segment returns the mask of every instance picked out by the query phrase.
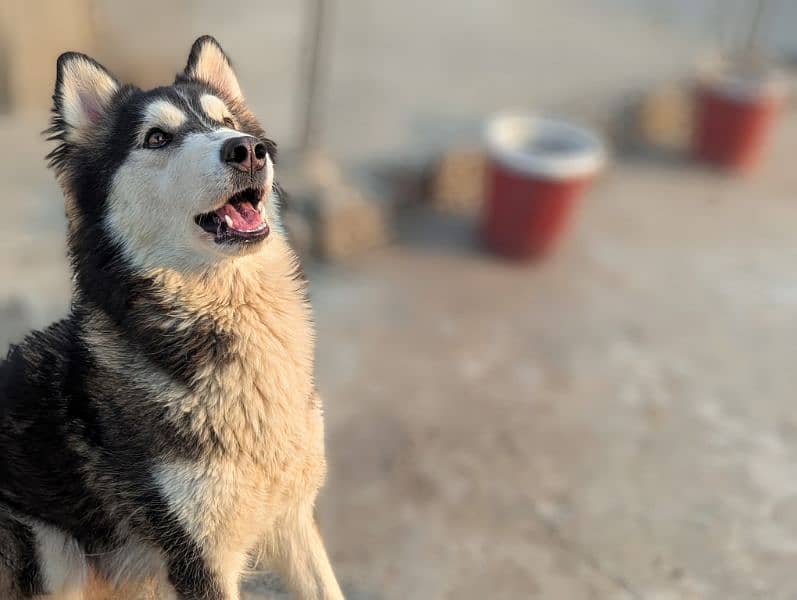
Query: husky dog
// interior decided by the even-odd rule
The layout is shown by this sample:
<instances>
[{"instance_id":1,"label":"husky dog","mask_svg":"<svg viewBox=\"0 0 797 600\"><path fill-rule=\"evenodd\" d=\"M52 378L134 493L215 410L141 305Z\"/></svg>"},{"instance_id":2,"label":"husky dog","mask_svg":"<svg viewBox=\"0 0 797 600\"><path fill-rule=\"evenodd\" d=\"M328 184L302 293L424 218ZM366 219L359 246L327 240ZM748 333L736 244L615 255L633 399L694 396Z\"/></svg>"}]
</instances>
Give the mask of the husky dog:
<instances>
[{"instance_id":1,"label":"husky dog","mask_svg":"<svg viewBox=\"0 0 797 600\"><path fill-rule=\"evenodd\" d=\"M186 68L170 86L147 91L119 83L105 68L83 54L67 53L58 58L51 137L58 145L48 157L65 195L69 252L74 273L74 292L69 316L13 346L0 368L0 598L16 600L35 597L81 599L103 597L135 598L148 585L157 586L156 598L238 600L239 580L257 553L301 599L342 599L314 519L314 501L325 475L322 410L313 382L314 333L304 284L278 221L273 184L275 147L248 109L228 58L213 37L202 37L193 44Z\"/></svg>"}]
</instances>

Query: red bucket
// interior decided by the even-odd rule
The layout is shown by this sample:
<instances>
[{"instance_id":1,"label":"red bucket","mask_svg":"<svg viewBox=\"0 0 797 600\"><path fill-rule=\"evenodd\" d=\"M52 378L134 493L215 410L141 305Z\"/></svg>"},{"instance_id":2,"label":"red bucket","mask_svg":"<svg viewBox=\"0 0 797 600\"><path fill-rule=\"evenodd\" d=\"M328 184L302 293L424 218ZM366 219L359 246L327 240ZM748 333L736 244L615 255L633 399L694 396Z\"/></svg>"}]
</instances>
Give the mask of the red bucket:
<instances>
[{"instance_id":1,"label":"red bucket","mask_svg":"<svg viewBox=\"0 0 797 600\"><path fill-rule=\"evenodd\" d=\"M783 100L784 90L782 83L769 73L742 74L731 71L718 70L702 77L697 84L694 128L692 140L692 150L696 158L721 167L737 171L749 171L759 163Z\"/></svg>"},{"instance_id":2,"label":"red bucket","mask_svg":"<svg viewBox=\"0 0 797 600\"><path fill-rule=\"evenodd\" d=\"M542 257L553 247L567 225L575 203L587 185L604 163L605 153L603 145L597 136L586 130L561 121L523 115L502 115L490 120L487 127L487 143L489 160L485 206L483 218L482 231L486 245L497 254L516 259L530 259Z\"/></svg>"}]
</instances>

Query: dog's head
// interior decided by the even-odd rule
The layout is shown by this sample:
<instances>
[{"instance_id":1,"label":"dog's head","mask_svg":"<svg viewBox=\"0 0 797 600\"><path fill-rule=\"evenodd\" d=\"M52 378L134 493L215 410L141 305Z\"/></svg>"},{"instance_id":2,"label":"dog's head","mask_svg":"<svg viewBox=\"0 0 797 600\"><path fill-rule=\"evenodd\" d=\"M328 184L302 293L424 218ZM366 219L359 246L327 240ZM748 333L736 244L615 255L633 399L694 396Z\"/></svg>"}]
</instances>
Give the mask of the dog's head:
<instances>
[{"instance_id":1,"label":"dog's head","mask_svg":"<svg viewBox=\"0 0 797 600\"><path fill-rule=\"evenodd\" d=\"M83 54L67 53L58 58L51 136L60 143L49 157L65 191L71 236L92 236L91 244L115 244L136 268L192 268L260 251L275 225L277 217L273 187L275 146L245 105L240 86L227 57L215 39L205 36L194 42L185 68L172 85L147 91L119 83L104 67Z\"/></svg>"}]
</instances>

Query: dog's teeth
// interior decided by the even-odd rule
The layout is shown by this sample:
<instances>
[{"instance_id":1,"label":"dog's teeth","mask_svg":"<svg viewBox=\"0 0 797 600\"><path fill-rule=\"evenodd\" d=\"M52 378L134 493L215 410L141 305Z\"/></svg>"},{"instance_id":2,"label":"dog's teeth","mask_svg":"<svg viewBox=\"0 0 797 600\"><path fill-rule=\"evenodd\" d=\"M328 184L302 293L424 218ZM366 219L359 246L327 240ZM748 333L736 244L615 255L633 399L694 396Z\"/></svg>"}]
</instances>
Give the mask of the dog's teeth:
<instances>
[{"instance_id":1,"label":"dog's teeth","mask_svg":"<svg viewBox=\"0 0 797 600\"><path fill-rule=\"evenodd\" d=\"M265 219L266 215L266 208L265 203L261 202L261 204L259 208L259 211L261 215L261 217Z\"/></svg>"},{"instance_id":2,"label":"dog's teeth","mask_svg":"<svg viewBox=\"0 0 797 600\"><path fill-rule=\"evenodd\" d=\"M228 227L233 228L233 222L230 216L229 215L225 215L225 221L228 226Z\"/></svg>"}]
</instances>

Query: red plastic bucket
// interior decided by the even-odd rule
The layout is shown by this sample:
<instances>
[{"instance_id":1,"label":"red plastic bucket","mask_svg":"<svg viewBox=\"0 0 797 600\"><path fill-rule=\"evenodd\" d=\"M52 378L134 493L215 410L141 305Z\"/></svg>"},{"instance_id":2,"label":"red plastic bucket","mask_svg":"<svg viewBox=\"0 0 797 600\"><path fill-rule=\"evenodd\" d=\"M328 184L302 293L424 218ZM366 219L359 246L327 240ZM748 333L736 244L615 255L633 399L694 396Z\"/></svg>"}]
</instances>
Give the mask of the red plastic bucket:
<instances>
[{"instance_id":1,"label":"red plastic bucket","mask_svg":"<svg viewBox=\"0 0 797 600\"><path fill-rule=\"evenodd\" d=\"M489 120L487 128L488 167L486 198L481 231L486 244L495 253L514 259L529 259L542 257L553 247L568 223L575 203L588 183L605 162L605 152L602 142L591 132L561 121L525 115L502 115Z\"/></svg>"},{"instance_id":2,"label":"red plastic bucket","mask_svg":"<svg viewBox=\"0 0 797 600\"><path fill-rule=\"evenodd\" d=\"M747 171L753 169L760 162L783 99L785 91L782 83L771 74L749 74L743 75L719 71L704 76L697 82L694 128L692 140L692 150L696 158L721 167L737 171Z\"/></svg>"}]
</instances>

